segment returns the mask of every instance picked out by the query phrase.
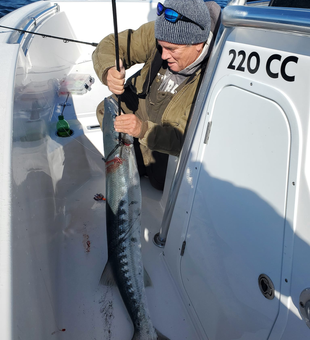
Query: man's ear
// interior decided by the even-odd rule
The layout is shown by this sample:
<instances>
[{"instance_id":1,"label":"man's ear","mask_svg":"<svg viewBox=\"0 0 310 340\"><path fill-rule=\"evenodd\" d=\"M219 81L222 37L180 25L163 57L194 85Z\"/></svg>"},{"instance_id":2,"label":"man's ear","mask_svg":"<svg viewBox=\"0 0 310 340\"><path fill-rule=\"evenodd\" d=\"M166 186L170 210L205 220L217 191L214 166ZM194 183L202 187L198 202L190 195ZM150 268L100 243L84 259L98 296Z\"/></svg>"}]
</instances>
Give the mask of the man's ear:
<instances>
[{"instance_id":1,"label":"man's ear","mask_svg":"<svg viewBox=\"0 0 310 340\"><path fill-rule=\"evenodd\" d=\"M202 43L196 44L195 43L196 51L199 53L201 53L202 49L203 51L204 45L205 44L203 41Z\"/></svg>"}]
</instances>

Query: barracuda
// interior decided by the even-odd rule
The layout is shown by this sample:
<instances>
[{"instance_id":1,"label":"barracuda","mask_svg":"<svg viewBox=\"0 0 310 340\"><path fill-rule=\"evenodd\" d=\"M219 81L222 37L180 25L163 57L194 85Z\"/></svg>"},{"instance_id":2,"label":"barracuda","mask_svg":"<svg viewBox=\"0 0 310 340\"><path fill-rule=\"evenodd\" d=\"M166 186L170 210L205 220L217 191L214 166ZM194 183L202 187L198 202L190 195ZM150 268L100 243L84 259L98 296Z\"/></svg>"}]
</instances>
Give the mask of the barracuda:
<instances>
[{"instance_id":1,"label":"barracuda","mask_svg":"<svg viewBox=\"0 0 310 340\"><path fill-rule=\"evenodd\" d=\"M137 168L133 142L133 137L126 134L121 134L121 143L119 140L119 133L114 130L114 121L118 111L118 104L114 99L106 97L104 107L105 113L103 123L104 149L106 165L106 196L107 210L106 214L109 261L111 265L114 277L125 305L133 323L134 327L134 334L132 339L150 340L161 339L168 339L155 330L150 319L147 303L144 282L144 270L142 261L140 233L141 233L141 197L140 180Z\"/></svg>"}]
</instances>

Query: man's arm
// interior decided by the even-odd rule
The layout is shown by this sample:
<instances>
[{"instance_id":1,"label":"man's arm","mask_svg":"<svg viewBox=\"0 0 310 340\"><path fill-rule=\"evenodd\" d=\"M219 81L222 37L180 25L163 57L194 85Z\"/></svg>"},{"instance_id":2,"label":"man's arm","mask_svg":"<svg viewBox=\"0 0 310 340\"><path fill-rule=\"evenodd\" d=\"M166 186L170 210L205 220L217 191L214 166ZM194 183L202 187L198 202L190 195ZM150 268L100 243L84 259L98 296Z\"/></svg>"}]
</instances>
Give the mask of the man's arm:
<instances>
[{"instance_id":1,"label":"man's arm","mask_svg":"<svg viewBox=\"0 0 310 340\"><path fill-rule=\"evenodd\" d=\"M124 68L128 70L133 64L144 63L154 54L154 50L156 47L156 41L154 33L154 22L150 22L141 26L136 30L126 30L118 34L119 46L119 56L123 63ZM108 70L115 67L115 45L114 34L110 34L99 43L92 56L94 68L99 79L107 86L107 82Z\"/></svg>"}]
</instances>

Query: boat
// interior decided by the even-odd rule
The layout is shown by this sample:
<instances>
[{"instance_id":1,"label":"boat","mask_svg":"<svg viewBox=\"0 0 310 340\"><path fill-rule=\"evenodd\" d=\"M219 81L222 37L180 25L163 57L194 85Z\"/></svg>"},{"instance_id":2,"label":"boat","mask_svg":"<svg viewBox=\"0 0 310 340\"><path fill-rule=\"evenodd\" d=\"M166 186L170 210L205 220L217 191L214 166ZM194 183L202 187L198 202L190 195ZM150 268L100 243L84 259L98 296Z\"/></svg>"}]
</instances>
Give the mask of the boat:
<instances>
[{"instance_id":1,"label":"boat","mask_svg":"<svg viewBox=\"0 0 310 340\"><path fill-rule=\"evenodd\" d=\"M310 230L309 226L310 186L310 114L310 12L308 2L301 0L284 0L260 1L232 0L221 10L220 25L214 35L214 45L189 124L180 157L169 156L164 192L154 189L146 178L141 178L142 204L142 250L143 262L152 282L146 291L152 322L159 331L171 340L275 340L310 339ZM116 287L100 284L100 277L108 259L105 217L105 201L93 199L105 193L103 138L95 113L98 103L111 93L96 77L91 57L97 43L114 29L111 1L78 1L60 0L56 2L38 1L22 7L0 19L0 70L2 85L0 96L1 131L0 136L0 318L1 340L91 339L124 340L132 338L133 326ZM117 1L118 30L138 28L142 23L156 19L156 3L142 0L132 1ZM56 133L59 115L63 115L70 127L70 134L65 138ZM127 77L137 71L141 64L126 72Z\"/></svg>"}]
</instances>

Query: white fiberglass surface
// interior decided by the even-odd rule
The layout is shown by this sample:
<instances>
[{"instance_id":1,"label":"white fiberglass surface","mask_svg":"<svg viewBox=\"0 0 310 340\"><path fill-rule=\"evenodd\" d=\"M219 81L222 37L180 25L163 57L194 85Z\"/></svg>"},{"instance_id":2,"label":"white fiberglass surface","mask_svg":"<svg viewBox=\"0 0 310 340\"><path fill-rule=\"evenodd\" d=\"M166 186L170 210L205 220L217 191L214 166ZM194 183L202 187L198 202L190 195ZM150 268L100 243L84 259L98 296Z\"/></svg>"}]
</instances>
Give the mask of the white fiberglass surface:
<instances>
[{"instance_id":1,"label":"white fiberglass surface","mask_svg":"<svg viewBox=\"0 0 310 340\"><path fill-rule=\"evenodd\" d=\"M93 198L94 194L100 192L104 193L104 179L101 156L85 137L70 139L65 145L57 138L29 142L23 141L14 142L14 184L12 246L12 263L13 273L12 282L13 338L20 336L30 339L82 339L91 338L114 339L131 339L133 330L130 320L116 287L103 286L99 282L107 257L105 226L105 201L96 202ZM155 246L152 241L159 225L159 217L162 213L159 203L162 194L155 191L145 179L142 183L143 195L142 245L144 265L153 283L147 290L150 311L154 325L171 339L196 339L195 332L170 279L168 272L165 268L161 249ZM48 143L55 144L47 156ZM52 167L56 173L51 173Z\"/></svg>"},{"instance_id":2,"label":"white fiberglass surface","mask_svg":"<svg viewBox=\"0 0 310 340\"><path fill-rule=\"evenodd\" d=\"M97 288L102 269L107 257L105 245L105 215L104 206L93 199L94 194L104 191L104 174L100 152L94 147L83 133L83 129L74 115L74 107L71 98L67 101L67 110L63 112L73 131L72 137L63 138L56 136L56 124L59 107L56 103L63 104L67 96L52 95L54 87L45 91L41 86L35 91L16 97L14 117L14 127L12 164L13 190L12 209L12 293L13 327L13 338L23 336L29 339L46 339L52 336L58 338L60 333L66 333L68 338L84 338L89 332L89 325L93 325L95 333L101 334L99 324L101 319L94 316L97 305L93 295Z\"/></svg>"},{"instance_id":3,"label":"white fiberglass surface","mask_svg":"<svg viewBox=\"0 0 310 340\"><path fill-rule=\"evenodd\" d=\"M12 329L12 337L5 340L22 339L40 340L45 339L97 339L122 340L131 339L133 330L132 324L116 288L101 285L99 281L107 260L106 228L105 223L105 201L94 201L94 194L105 192L104 164L102 157L102 134L95 116L96 105L109 93L95 75L92 67L91 56L92 48L85 49L58 41L44 40L41 46L41 37L35 37L29 47L27 54L20 50L16 72L13 120L11 189L12 205L11 236L11 298L2 309L6 311L12 310L12 324L6 325ZM196 339L197 335L167 271L163 259L162 250L153 244L153 237L159 230L163 209L160 203L162 193L154 190L147 181L143 179L142 243L143 261L153 283L147 290L151 316L155 327L172 340ZM79 39L78 31L72 30L75 20L67 22L68 17L73 19L77 4L61 3L60 8L65 9L48 20L48 25L39 27L42 32L46 27L48 33L53 33L53 26L57 25L57 31ZM92 90L80 95L67 95L59 92L60 81L69 74L89 74L95 78ZM62 112L74 133L69 137L63 139L56 134L57 116ZM78 4L90 13L104 13L97 1L98 9L88 2ZM149 12L149 4L145 4L145 13ZM88 26L88 38L93 30ZM108 34L113 28L107 26ZM83 15L79 10L77 16Z\"/></svg>"},{"instance_id":4,"label":"white fiberglass surface","mask_svg":"<svg viewBox=\"0 0 310 340\"><path fill-rule=\"evenodd\" d=\"M186 250L181 262L183 284L208 337L212 339L266 339L276 319L279 307L279 297L285 220L286 198L290 145L290 133L286 117L280 106L270 100L233 86L229 86L222 89L216 99L212 113L212 125L208 143L205 147L186 239ZM261 273L270 277L275 287L276 297L272 300L266 299L259 290L258 278Z\"/></svg>"}]
</instances>

